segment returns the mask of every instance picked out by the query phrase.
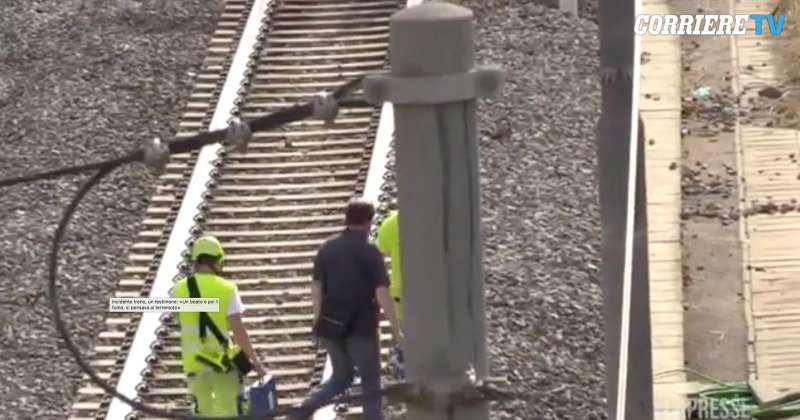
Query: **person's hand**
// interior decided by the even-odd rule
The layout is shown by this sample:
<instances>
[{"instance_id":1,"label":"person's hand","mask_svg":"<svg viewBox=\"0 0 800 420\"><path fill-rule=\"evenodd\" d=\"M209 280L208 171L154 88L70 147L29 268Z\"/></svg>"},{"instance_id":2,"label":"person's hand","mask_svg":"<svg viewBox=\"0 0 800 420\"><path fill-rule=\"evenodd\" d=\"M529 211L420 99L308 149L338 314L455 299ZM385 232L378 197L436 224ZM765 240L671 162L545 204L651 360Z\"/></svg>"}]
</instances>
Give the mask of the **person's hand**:
<instances>
[{"instance_id":1,"label":"person's hand","mask_svg":"<svg viewBox=\"0 0 800 420\"><path fill-rule=\"evenodd\" d=\"M404 348L403 347L404 337L402 330L398 330L393 333L393 347L400 349Z\"/></svg>"},{"instance_id":2,"label":"person's hand","mask_svg":"<svg viewBox=\"0 0 800 420\"><path fill-rule=\"evenodd\" d=\"M254 366L255 369L259 379L260 379L264 378L267 374L267 372L264 366L263 365L260 361L256 361L255 365Z\"/></svg>"}]
</instances>

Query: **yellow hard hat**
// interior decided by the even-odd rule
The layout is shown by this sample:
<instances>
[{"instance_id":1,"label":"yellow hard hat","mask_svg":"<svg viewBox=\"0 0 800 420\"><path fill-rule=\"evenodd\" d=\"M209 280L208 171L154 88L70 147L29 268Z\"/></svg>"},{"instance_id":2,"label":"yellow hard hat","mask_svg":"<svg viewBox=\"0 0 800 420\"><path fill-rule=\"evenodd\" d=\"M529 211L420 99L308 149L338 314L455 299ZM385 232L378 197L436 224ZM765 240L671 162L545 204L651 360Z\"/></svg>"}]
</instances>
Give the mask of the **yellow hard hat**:
<instances>
[{"instance_id":1,"label":"yellow hard hat","mask_svg":"<svg viewBox=\"0 0 800 420\"><path fill-rule=\"evenodd\" d=\"M223 261L224 257L224 252L221 244L218 239L212 236L204 236L199 238L193 243L191 251L191 260L195 262L200 255L207 255L218 258Z\"/></svg>"}]
</instances>

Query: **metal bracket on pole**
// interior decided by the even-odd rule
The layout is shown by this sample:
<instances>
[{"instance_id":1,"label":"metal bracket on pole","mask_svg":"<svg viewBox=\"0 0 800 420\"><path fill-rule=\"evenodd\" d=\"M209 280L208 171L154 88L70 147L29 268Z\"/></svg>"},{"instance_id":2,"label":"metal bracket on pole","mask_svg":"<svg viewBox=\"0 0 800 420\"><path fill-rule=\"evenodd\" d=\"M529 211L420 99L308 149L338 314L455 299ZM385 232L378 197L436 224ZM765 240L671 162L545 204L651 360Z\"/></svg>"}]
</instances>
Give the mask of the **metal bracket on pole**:
<instances>
[{"instance_id":1,"label":"metal bracket on pole","mask_svg":"<svg viewBox=\"0 0 800 420\"><path fill-rule=\"evenodd\" d=\"M391 74L369 75L363 83L366 100L376 104L391 102L394 110L399 212L408 223L400 223L400 243L402 255L405 351L408 381L417 384L408 403L408 417L417 420L488 420L489 413L487 401L467 388L484 381L488 375L485 308L483 282L478 153L475 116L476 98L497 94L503 83L503 74L498 68L474 68L474 17L469 9L442 2L429 2L395 13L390 22ZM474 377L465 383L464 372L474 372Z\"/></svg>"},{"instance_id":2,"label":"metal bracket on pole","mask_svg":"<svg viewBox=\"0 0 800 420\"><path fill-rule=\"evenodd\" d=\"M459 74L452 74L424 77L413 77L397 78L386 75L378 75L368 76L364 82L365 97L369 102L378 104L389 101L394 104L415 105L432 105L471 100L477 98L494 96L500 89L503 82L503 72L497 67L482 66Z\"/></svg>"},{"instance_id":3,"label":"metal bracket on pole","mask_svg":"<svg viewBox=\"0 0 800 420\"><path fill-rule=\"evenodd\" d=\"M170 158L169 149L167 144L161 141L161 139L156 137L145 142L144 151L144 163L155 173L162 173Z\"/></svg>"}]
</instances>

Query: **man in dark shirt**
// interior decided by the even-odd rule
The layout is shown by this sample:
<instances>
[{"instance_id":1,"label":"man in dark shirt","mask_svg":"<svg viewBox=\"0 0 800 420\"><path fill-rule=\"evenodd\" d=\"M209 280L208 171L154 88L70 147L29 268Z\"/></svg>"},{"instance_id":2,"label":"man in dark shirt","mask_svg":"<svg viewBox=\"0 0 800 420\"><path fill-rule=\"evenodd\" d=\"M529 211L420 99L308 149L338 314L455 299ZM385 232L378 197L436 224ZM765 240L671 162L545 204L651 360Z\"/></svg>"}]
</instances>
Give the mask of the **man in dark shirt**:
<instances>
[{"instance_id":1,"label":"man in dark shirt","mask_svg":"<svg viewBox=\"0 0 800 420\"><path fill-rule=\"evenodd\" d=\"M355 199L347 207L345 218L346 229L338 236L325 242L319 250L314 265L312 292L315 330L331 361L333 371L331 377L299 407L295 419L305 419L352 385L355 366L360 374L362 391L365 395L363 402L363 419L368 420L383 420L381 397L376 395L380 388L380 353L378 326L380 320L379 307L392 325L392 337L396 347L400 345L402 336L389 290L389 280L383 257L379 250L368 241L368 234L375 211L370 203ZM331 313L338 313L339 320L348 319L344 322L333 321L336 325L343 326L343 336L332 338L320 333L317 327L323 304L334 305L342 306Z\"/></svg>"}]
</instances>

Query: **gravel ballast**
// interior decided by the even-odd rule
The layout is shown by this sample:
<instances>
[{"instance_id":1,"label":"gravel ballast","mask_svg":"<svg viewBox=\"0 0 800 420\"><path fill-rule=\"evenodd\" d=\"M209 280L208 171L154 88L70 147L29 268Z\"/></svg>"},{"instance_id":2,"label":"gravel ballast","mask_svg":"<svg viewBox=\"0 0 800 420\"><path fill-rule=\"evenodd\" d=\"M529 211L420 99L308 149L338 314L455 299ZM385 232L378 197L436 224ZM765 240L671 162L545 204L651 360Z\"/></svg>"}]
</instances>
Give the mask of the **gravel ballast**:
<instances>
[{"instance_id":1,"label":"gravel ballast","mask_svg":"<svg viewBox=\"0 0 800 420\"><path fill-rule=\"evenodd\" d=\"M576 21L556 10L520 0L462 0L457 3L473 10L477 20L477 64L499 64L506 72L506 84L500 97L481 101L478 105L487 308L491 375L507 379L514 390L529 396L526 400L493 405L492 419L605 419L604 346L601 291L598 284L600 233L599 212L595 171L595 129L600 109L597 26L589 20ZM395 184L386 188L396 197Z\"/></svg>"},{"instance_id":2,"label":"gravel ballast","mask_svg":"<svg viewBox=\"0 0 800 420\"><path fill-rule=\"evenodd\" d=\"M600 109L597 26L588 20L577 21L554 10L510 0L491 10L476 5L481 1L475 0L473 8L477 17L477 60L481 63L498 63L505 69L507 82L501 97L479 104L483 204L491 366L494 375L507 377L517 389L531 396L527 401L497 406L508 411L495 417L502 419L605 419L604 340L601 291L598 284L600 234L599 211L595 173L595 129Z\"/></svg>"},{"instance_id":3,"label":"gravel ballast","mask_svg":"<svg viewBox=\"0 0 800 420\"><path fill-rule=\"evenodd\" d=\"M531 396L526 400L495 405L493 419L604 419L602 296L597 282L600 229L595 177L594 129L599 113L596 24L566 16L557 11L521 0L460 0L460 4L473 8L477 17L478 63L503 65L508 80L500 97L479 104L486 277L492 375L507 378L516 390ZM192 1L148 15L148 5L125 18L116 2L91 17L78 10L79 2L6 0L0 24L1 43L15 47L0 50L0 129L4 136L3 173L21 173L35 167L53 166L115 155L136 145L146 135L170 133L192 82L189 76L202 58L216 3ZM82 348L87 350L102 322L103 314L149 196L148 177L140 167L122 170L82 204L63 254L64 277L71 280L64 306L71 320ZM30 306L0 303L1 320L0 343L11 357L0 358L0 377L18 379L0 383L0 414L11 413L14 418L63 418L77 387L80 373L62 347L50 322L44 298ZM6 190L0 209L0 244L7 250L0 264L0 287L7 292L2 299L14 302L45 287L47 251L59 213L77 187L76 179L68 178Z\"/></svg>"},{"instance_id":4,"label":"gravel ballast","mask_svg":"<svg viewBox=\"0 0 800 420\"><path fill-rule=\"evenodd\" d=\"M27 0L3 0L0 16L0 124L3 148L0 164L3 176L108 158L131 150L141 141L156 135L169 139L193 83L190 73L199 69L219 5L216 1L186 0L149 1ZM49 246L61 213L84 177L68 177L3 190L0 205L0 274L0 344L3 356L0 360L0 417L10 419L63 419L80 382L80 373L55 332L45 297L39 294L46 287ZM87 352L101 326L108 299L125 264L128 249L142 219L152 183L142 166L128 166L117 171L82 202L62 250L62 305L80 348ZM35 303L25 304L25 297L35 298Z\"/></svg>"}]
</instances>

